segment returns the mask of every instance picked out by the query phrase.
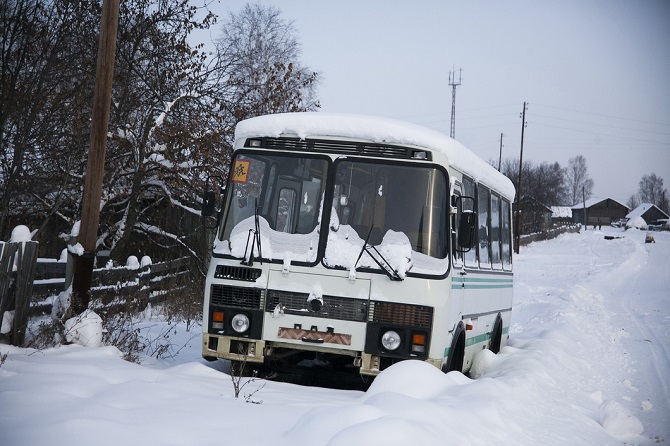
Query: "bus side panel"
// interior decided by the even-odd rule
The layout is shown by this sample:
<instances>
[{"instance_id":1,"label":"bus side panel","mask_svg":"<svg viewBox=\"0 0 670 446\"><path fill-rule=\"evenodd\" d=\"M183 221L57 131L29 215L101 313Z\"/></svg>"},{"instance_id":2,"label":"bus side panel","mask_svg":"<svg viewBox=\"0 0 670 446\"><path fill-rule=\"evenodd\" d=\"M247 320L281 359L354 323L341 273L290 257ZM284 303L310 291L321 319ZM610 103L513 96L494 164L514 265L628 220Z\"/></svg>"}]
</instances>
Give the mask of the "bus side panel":
<instances>
[{"instance_id":1,"label":"bus side panel","mask_svg":"<svg viewBox=\"0 0 670 446\"><path fill-rule=\"evenodd\" d=\"M467 275L455 280L460 283L463 290L463 318L470 329L466 331L466 357L464 363L464 369L469 368L476 353L484 348L489 348L498 314L502 315L503 323L503 341L502 345L506 345L506 335L509 328L513 296L513 275L505 273L493 273L489 271L468 271Z\"/></svg>"}]
</instances>

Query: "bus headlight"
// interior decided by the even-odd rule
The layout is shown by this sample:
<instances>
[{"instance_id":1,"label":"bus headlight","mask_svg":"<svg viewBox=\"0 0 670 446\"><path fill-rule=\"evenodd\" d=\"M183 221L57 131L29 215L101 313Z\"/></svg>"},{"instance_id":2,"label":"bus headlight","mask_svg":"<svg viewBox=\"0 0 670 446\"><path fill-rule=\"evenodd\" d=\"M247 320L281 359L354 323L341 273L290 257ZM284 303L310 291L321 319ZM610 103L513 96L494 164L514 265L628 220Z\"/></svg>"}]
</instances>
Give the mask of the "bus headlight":
<instances>
[{"instance_id":1,"label":"bus headlight","mask_svg":"<svg viewBox=\"0 0 670 446\"><path fill-rule=\"evenodd\" d=\"M401 343L401 336L397 332L392 330L387 330L383 335L381 339L381 343L384 348L389 351L395 351L400 347Z\"/></svg>"},{"instance_id":2,"label":"bus headlight","mask_svg":"<svg viewBox=\"0 0 670 446\"><path fill-rule=\"evenodd\" d=\"M241 334L245 332L249 329L250 325L250 321L247 315L241 313L237 313L231 320L231 326L236 332Z\"/></svg>"}]
</instances>

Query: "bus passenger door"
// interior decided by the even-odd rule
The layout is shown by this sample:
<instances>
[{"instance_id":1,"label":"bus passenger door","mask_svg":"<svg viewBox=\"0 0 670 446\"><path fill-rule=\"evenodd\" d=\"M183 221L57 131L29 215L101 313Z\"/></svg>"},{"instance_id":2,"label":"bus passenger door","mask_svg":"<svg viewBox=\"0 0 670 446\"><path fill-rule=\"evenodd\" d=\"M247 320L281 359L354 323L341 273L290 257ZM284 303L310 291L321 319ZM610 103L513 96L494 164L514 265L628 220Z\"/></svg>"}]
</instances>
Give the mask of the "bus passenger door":
<instances>
[{"instance_id":1,"label":"bus passenger door","mask_svg":"<svg viewBox=\"0 0 670 446\"><path fill-rule=\"evenodd\" d=\"M457 213L451 213L451 230L452 274L452 311L458 314L458 319L462 318L463 310L463 304L465 292L464 285L464 279L467 274L465 270L465 259L466 253L462 252L458 245L458 237L457 233L461 216L461 208L458 204L457 198L462 195L461 186L461 182L455 182L452 194L452 206L457 206Z\"/></svg>"}]
</instances>

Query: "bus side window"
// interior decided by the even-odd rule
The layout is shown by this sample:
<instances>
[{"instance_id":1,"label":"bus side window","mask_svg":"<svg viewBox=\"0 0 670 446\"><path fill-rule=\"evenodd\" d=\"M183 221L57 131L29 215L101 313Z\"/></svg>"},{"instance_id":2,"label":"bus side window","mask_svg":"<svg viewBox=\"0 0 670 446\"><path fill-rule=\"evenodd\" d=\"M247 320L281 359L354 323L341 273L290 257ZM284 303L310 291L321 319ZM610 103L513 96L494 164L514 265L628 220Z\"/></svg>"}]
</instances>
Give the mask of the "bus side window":
<instances>
[{"instance_id":1,"label":"bus side window","mask_svg":"<svg viewBox=\"0 0 670 446\"><path fill-rule=\"evenodd\" d=\"M491 196L491 238L492 263L494 269L502 270L501 247L501 226L500 197L497 193L493 193Z\"/></svg>"},{"instance_id":2,"label":"bus side window","mask_svg":"<svg viewBox=\"0 0 670 446\"><path fill-rule=\"evenodd\" d=\"M491 259L490 254L491 250L490 229L491 225L490 218L490 191L485 187L481 185L478 185L478 195L477 200L479 231L478 229L479 245L479 252L480 268L491 269Z\"/></svg>"},{"instance_id":3,"label":"bus side window","mask_svg":"<svg viewBox=\"0 0 670 446\"><path fill-rule=\"evenodd\" d=\"M502 254L503 270L512 270L512 248L511 225L511 209L509 201L504 198L501 203L501 213L502 221L501 236Z\"/></svg>"},{"instance_id":4,"label":"bus side window","mask_svg":"<svg viewBox=\"0 0 670 446\"><path fill-rule=\"evenodd\" d=\"M451 244L453 252L453 261L455 266L460 267L464 265L464 253L458 249L457 240L457 229L459 226L461 215L461 211L459 206L457 214L452 214L451 219ZM459 185L456 185L453 192L454 194L452 198L452 206L456 206L457 201L458 202L457 198L461 196L460 187Z\"/></svg>"},{"instance_id":5,"label":"bus side window","mask_svg":"<svg viewBox=\"0 0 670 446\"><path fill-rule=\"evenodd\" d=\"M462 183L463 187L463 196L473 198L473 200L463 200L464 211L468 211L476 212L473 203L476 202L476 195L475 184L473 180L463 175ZM465 267L476 268L479 266L477 258L477 253L478 249L474 248L464 254Z\"/></svg>"}]
</instances>

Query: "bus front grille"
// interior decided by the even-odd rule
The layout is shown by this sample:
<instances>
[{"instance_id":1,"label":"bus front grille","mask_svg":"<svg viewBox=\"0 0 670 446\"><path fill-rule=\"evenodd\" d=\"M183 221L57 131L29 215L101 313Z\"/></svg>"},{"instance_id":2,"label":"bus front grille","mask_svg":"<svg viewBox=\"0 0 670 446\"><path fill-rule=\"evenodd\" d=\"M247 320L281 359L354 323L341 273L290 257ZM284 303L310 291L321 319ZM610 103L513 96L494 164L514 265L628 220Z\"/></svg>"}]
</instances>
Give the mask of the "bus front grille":
<instances>
[{"instance_id":1,"label":"bus front grille","mask_svg":"<svg viewBox=\"0 0 670 446\"><path fill-rule=\"evenodd\" d=\"M236 287L221 285L212 285L210 296L210 305L216 306L235 307L239 308L256 309L262 308L262 298L263 290L255 288L243 287Z\"/></svg>"},{"instance_id":2,"label":"bus front grille","mask_svg":"<svg viewBox=\"0 0 670 446\"><path fill-rule=\"evenodd\" d=\"M433 308L425 306L402 304L388 302L372 301L369 321L417 327L423 327L430 328L432 323Z\"/></svg>"},{"instance_id":3,"label":"bus front grille","mask_svg":"<svg viewBox=\"0 0 670 446\"><path fill-rule=\"evenodd\" d=\"M218 279L224 279L245 281L254 282L261 276L262 272L260 269L241 267L226 265L217 265L215 272L214 277Z\"/></svg>"},{"instance_id":4,"label":"bus front grille","mask_svg":"<svg viewBox=\"0 0 670 446\"><path fill-rule=\"evenodd\" d=\"M272 312L276 309L278 305L285 314L301 315L307 315L314 317L364 322L367 317L367 300L324 295L322 298L324 304L318 311L314 311L308 302L309 294L276 290L268 290L268 295L266 303L266 311Z\"/></svg>"}]
</instances>

